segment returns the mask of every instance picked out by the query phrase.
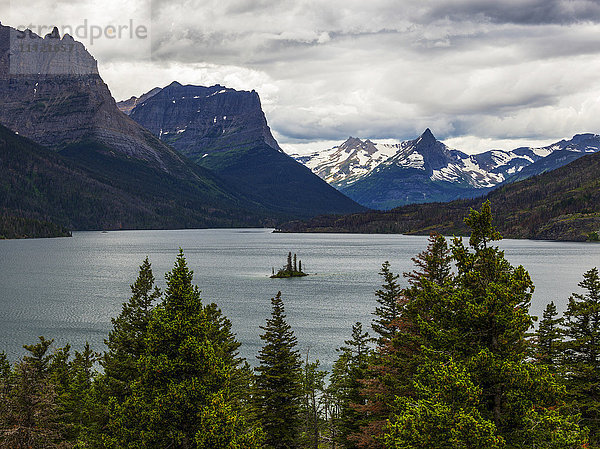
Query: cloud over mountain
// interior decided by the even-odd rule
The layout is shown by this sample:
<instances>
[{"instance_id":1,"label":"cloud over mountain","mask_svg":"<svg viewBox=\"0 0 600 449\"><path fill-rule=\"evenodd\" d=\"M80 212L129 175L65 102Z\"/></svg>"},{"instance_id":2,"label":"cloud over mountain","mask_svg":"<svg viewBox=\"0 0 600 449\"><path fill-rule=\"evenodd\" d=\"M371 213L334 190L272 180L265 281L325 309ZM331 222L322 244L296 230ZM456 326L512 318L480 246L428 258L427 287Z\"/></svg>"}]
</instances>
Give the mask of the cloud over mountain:
<instances>
[{"instance_id":1,"label":"cloud over mountain","mask_svg":"<svg viewBox=\"0 0 600 449\"><path fill-rule=\"evenodd\" d=\"M113 42L98 42L92 50L99 61L100 71L119 100L173 81L207 85L219 83L240 89L256 89L263 99L264 106L277 138L285 145L358 135L403 140L430 126L440 138L473 142L473 150L490 141L501 145L504 139L541 139L548 142L565 135L598 130L600 110L600 45L600 3L589 0L512 0L494 3L485 0L435 1L350 0L208 1L137 1L127 14L150 17L150 55L132 42L129 52ZM52 9L42 1L34 0L24 6L11 2L11 17L33 16L31 22L52 22L64 17L94 17L98 22L110 18L112 0L102 7L83 2L80 7L61 2Z\"/></svg>"}]
</instances>

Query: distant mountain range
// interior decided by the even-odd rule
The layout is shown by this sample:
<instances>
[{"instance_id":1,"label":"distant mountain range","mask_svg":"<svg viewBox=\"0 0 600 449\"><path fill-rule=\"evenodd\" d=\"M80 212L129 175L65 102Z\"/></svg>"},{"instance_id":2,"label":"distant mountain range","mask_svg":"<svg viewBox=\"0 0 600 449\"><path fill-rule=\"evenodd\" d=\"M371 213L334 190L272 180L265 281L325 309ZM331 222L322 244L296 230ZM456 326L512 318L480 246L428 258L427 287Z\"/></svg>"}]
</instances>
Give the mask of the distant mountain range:
<instances>
[{"instance_id":1,"label":"distant mountain range","mask_svg":"<svg viewBox=\"0 0 600 449\"><path fill-rule=\"evenodd\" d=\"M436 139L428 128L421 136L416 139L396 144L382 144L351 137L339 146L304 156L293 156L320 177L359 203L370 208L384 210L407 204L450 201L462 198L471 198L484 195L493 188L558 168L586 154L598 151L600 147L600 136L593 134L581 134L542 148L521 147L511 151L494 150L472 155L450 148Z\"/></svg>"},{"instance_id":2,"label":"distant mountain range","mask_svg":"<svg viewBox=\"0 0 600 449\"><path fill-rule=\"evenodd\" d=\"M499 187L482 198L442 203L413 204L386 211L374 211L343 216L320 216L307 221L294 221L281 225L281 231L288 232L382 233L427 234L437 232L447 235L468 235L468 230L463 220L471 208L479 208L484 200L490 200L495 224L505 238L524 238L569 241L599 241L600 230L600 153L585 155L558 169Z\"/></svg>"},{"instance_id":3,"label":"distant mountain range","mask_svg":"<svg viewBox=\"0 0 600 449\"><path fill-rule=\"evenodd\" d=\"M283 152L272 135L261 107L260 98L255 91L239 91L219 85L208 87L181 84L174 82L168 86L120 103L119 107L135 121L200 166L210 170L226 181L228 185L245 194L248 198L266 208L288 216L306 217L326 213L348 213L365 209L314 175L311 171Z\"/></svg>"}]
</instances>

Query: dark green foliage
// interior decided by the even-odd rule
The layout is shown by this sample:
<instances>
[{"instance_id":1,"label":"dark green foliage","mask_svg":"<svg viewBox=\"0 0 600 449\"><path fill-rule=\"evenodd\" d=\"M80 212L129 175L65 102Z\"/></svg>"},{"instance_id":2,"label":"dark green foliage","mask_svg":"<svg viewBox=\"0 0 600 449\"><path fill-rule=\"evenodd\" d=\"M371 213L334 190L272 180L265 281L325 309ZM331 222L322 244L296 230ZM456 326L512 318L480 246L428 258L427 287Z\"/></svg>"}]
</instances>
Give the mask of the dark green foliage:
<instances>
[{"instance_id":1,"label":"dark green foliage","mask_svg":"<svg viewBox=\"0 0 600 449\"><path fill-rule=\"evenodd\" d=\"M562 351L562 342L563 332L561 328L564 321L562 318L556 318L558 314L556 307L553 301L546 306L536 334L537 345L536 348L536 359L541 363L547 365L550 369L555 370L560 363Z\"/></svg>"},{"instance_id":2,"label":"dark green foliage","mask_svg":"<svg viewBox=\"0 0 600 449\"><path fill-rule=\"evenodd\" d=\"M35 219L3 215L0 215L0 239L36 238L67 237L71 237L71 232L65 228L49 222Z\"/></svg>"},{"instance_id":3,"label":"dark green foliage","mask_svg":"<svg viewBox=\"0 0 600 449\"><path fill-rule=\"evenodd\" d=\"M304 426L300 441L301 447L318 449L321 439L321 434L324 427L324 423L321 418L324 407L325 378L328 372L319 369L320 364L319 360L310 363L307 352L306 360L301 372L303 399L301 403L301 413L303 417Z\"/></svg>"},{"instance_id":4,"label":"dark green foliage","mask_svg":"<svg viewBox=\"0 0 600 449\"><path fill-rule=\"evenodd\" d=\"M420 340L417 370L411 375L412 389L398 396L394 412L385 436L386 446L395 448L408 447L491 447L522 448L535 441L535 447L560 448L582 447L586 437L576 424L578 418L560 414L564 391L549 370L528 361L527 331L533 324L528 312L533 286L524 267L512 267L499 249L491 244L501 237L492 225L490 205L486 202L479 211L472 210L465 221L472 229L469 247L465 247L461 239L455 238L451 248L456 274L442 282L432 282L416 272L412 278L412 286L407 293L407 319L413 326L410 332Z\"/></svg>"},{"instance_id":5,"label":"dark green foliage","mask_svg":"<svg viewBox=\"0 0 600 449\"><path fill-rule=\"evenodd\" d=\"M52 357L48 353L49 348L53 341L40 337L39 344L23 346L28 352L21 362L17 364L12 375L2 381L0 408L0 448L13 449L43 449L58 448L65 435L58 416L58 409L57 396L54 386L51 382L49 367Z\"/></svg>"},{"instance_id":6,"label":"dark green foliage","mask_svg":"<svg viewBox=\"0 0 600 449\"><path fill-rule=\"evenodd\" d=\"M102 359L105 377L105 386L108 396L115 397L120 403L130 392L130 384L139 377L138 364L139 360L146 350L145 339L147 335L147 328L151 318L153 304L162 296L159 290L155 285L155 280L148 257L139 268L139 274L134 284L130 286L132 295L128 302L123 304L121 314L116 318L112 319L113 329L105 342L108 348Z\"/></svg>"},{"instance_id":7,"label":"dark green foliage","mask_svg":"<svg viewBox=\"0 0 600 449\"><path fill-rule=\"evenodd\" d=\"M401 297L401 289L397 281L400 275L394 274L390 271L390 263L387 261L382 264L382 268L379 274L383 277L384 282L381 289L376 291L377 301L379 305L375 310L374 314L377 318L372 322L372 327L375 332L380 335L380 339L386 340L391 340L396 332L396 328L392 325L399 316L399 310L400 306L399 302Z\"/></svg>"},{"instance_id":8,"label":"dark green foliage","mask_svg":"<svg viewBox=\"0 0 600 449\"><path fill-rule=\"evenodd\" d=\"M260 326L264 333L260 337L265 342L257 357L259 365L256 369L256 376L254 397L257 416L265 433L268 448L282 449L297 448L299 444L300 428L301 423L300 410L302 396L301 369L300 356L296 349L297 341L290 326L287 322L280 291L276 296L271 299L272 313L265 326Z\"/></svg>"},{"instance_id":9,"label":"dark green foliage","mask_svg":"<svg viewBox=\"0 0 600 449\"><path fill-rule=\"evenodd\" d=\"M563 368L567 381L567 389L573 408L580 411L584 425L590 429L590 441L594 447L600 446L600 279L597 267L585 272L579 286L585 290L584 294L574 293L570 298L564 321L565 333L567 340L565 344L565 359Z\"/></svg>"},{"instance_id":10,"label":"dark green foliage","mask_svg":"<svg viewBox=\"0 0 600 449\"><path fill-rule=\"evenodd\" d=\"M242 418L234 410L230 391L232 374L236 367L236 352L238 345L230 331L230 324L214 305L203 306L198 287L192 284L193 273L188 267L181 250L172 271L166 275L167 285L163 300L154 310L147 327L144 352L138 363L140 375L131 385L131 395L127 397L122 405L113 403L110 426L114 437L109 443L114 447L159 447L186 448L205 447L218 441L222 448L237 444L247 448L259 440L256 430L247 432ZM223 422L215 422L215 416L222 416Z\"/></svg>"},{"instance_id":11,"label":"dark green foliage","mask_svg":"<svg viewBox=\"0 0 600 449\"><path fill-rule=\"evenodd\" d=\"M419 327L429 321L428 314L434 311L443 312L444 305L440 305L438 298L445 295L452 279L450 275L450 254L445 238L439 235L430 235L428 249L413 259L417 269L412 273L405 274L410 287L402 289L396 297L397 316L391 325L394 331L391 339L387 338L381 339L371 361L362 392L367 400L364 406L358 408L370 417L353 437L364 448L382 448L385 423L390 419L396 396L409 396L414 394L413 378L423 360L421 354L423 339Z\"/></svg>"},{"instance_id":12,"label":"dark green foliage","mask_svg":"<svg viewBox=\"0 0 600 449\"><path fill-rule=\"evenodd\" d=\"M449 234L468 235L470 231L462 219L472 208L479 208L488 199L495 205L495 222L503 236L510 238L527 238L572 241L586 241L590 234L600 229L600 154L591 154L555 170L516 183L503 186L492 192L482 199L462 200L445 203L436 203L406 206L383 212L370 212L341 216L321 216L305 222L296 221L279 225L282 232L323 232L428 234L433 231Z\"/></svg>"},{"instance_id":13,"label":"dark green foliage","mask_svg":"<svg viewBox=\"0 0 600 449\"><path fill-rule=\"evenodd\" d=\"M0 382L4 381L8 379L11 373L12 368L10 363L5 353L4 352L0 352Z\"/></svg>"},{"instance_id":14,"label":"dark green foliage","mask_svg":"<svg viewBox=\"0 0 600 449\"><path fill-rule=\"evenodd\" d=\"M263 209L227 187L211 173L189 162L184 164L187 169L185 173L167 173L145 162L120 155L94 141L86 141L73 144L57 153L15 134L0 125L0 237L47 237L67 234L66 229L147 229L261 225L269 214Z\"/></svg>"},{"instance_id":15,"label":"dark green foliage","mask_svg":"<svg viewBox=\"0 0 600 449\"><path fill-rule=\"evenodd\" d=\"M328 389L329 395L333 398L336 408L332 420L331 438L348 449L358 447L355 438L350 438L359 433L362 426L367 424L367 414L363 411L358 411L357 406L366 406L366 399L361 392L363 387L362 382L367 376L367 372L372 352L370 346L373 341L367 332L363 332L362 324L358 322L352 326L352 339L344 341L346 345L339 349L340 355L334 364Z\"/></svg>"},{"instance_id":16,"label":"dark green foliage","mask_svg":"<svg viewBox=\"0 0 600 449\"><path fill-rule=\"evenodd\" d=\"M99 358L98 354L94 353L87 342L82 352L75 351L73 360L69 359L70 346L59 349L53 354L51 366L51 376L57 396L58 412L65 438L69 443L79 447L85 447L100 440L99 432L102 428L99 424L102 414L102 409L94 390L95 374L93 368Z\"/></svg>"}]
</instances>

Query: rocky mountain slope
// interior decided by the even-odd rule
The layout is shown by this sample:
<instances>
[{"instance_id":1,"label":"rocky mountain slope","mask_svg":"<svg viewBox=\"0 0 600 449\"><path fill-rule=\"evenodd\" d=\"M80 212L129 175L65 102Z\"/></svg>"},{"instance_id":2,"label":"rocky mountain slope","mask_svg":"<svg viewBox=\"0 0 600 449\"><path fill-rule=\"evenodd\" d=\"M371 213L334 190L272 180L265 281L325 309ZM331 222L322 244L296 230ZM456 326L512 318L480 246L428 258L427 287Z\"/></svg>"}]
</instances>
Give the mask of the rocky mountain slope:
<instances>
[{"instance_id":1,"label":"rocky mountain slope","mask_svg":"<svg viewBox=\"0 0 600 449\"><path fill-rule=\"evenodd\" d=\"M126 115L130 115L131 112L136 106L162 90L157 87L138 97L133 96L126 100L118 102L117 105L121 111L125 113Z\"/></svg>"},{"instance_id":2,"label":"rocky mountain slope","mask_svg":"<svg viewBox=\"0 0 600 449\"><path fill-rule=\"evenodd\" d=\"M260 98L255 91L238 91L219 85L209 87L185 85L174 82L153 95L145 94L130 113L130 117L158 137L200 165L213 171L237 189L244 192L253 200L267 208L287 215L308 216L325 213L347 213L364 209L319 178L308 169L283 152L272 135L261 107ZM126 111L130 104L121 102L120 107Z\"/></svg>"},{"instance_id":3,"label":"rocky mountain slope","mask_svg":"<svg viewBox=\"0 0 600 449\"><path fill-rule=\"evenodd\" d=\"M211 172L190 161L120 111L98 72L96 62L83 46L68 36L60 37L56 30L42 38L29 32L22 33L9 27L0 27L0 123L18 134L59 153L60 161L94 181L110 188L111 194L100 195L102 202L93 201L94 207L73 200L75 182L71 178L63 180L69 188L61 189L60 177L68 174L60 169L47 177L66 197L61 199L70 205L65 212L51 210L50 201L45 210L35 195L40 186L33 190L12 188L23 196L14 198L14 205L5 207L24 216L49 216L61 224L77 229L139 227L148 228L259 225L279 215L260 206ZM35 176L35 172L18 174L15 167L28 170L29 165L15 162L9 179L28 179ZM4 148L4 152L17 151L12 139ZM58 166L39 163L50 170ZM80 185L89 186L89 182L82 181ZM113 195L118 204L110 200ZM53 189L51 184L44 189ZM90 218L85 220L86 212Z\"/></svg>"},{"instance_id":4,"label":"rocky mountain slope","mask_svg":"<svg viewBox=\"0 0 600 449\"><path fill-rule=\"evenodd\" d=\"M520 148L510 151L492 150L472 156L450 148L436 139L428 128L419 138L397 144L379 144L350 137L344 144L331 149L296 158L328 182L361 204L376 209L387 209L406 204L443 201L481 196L498 186L558 168L584 155L600 150L600 136L592 134L581 134L542 148Z\"/></svg>"},{"instance_id":5,"label":"rocky mountain slope","mask_svg":"<svg viewBox=\"0 0 600 449\"><path fill-rule=\"evenodd\" d=\"M496 225L504 237L576 241L596 240L600 232L600 153L585 155L566 165L549 172L510 184L503 185L482 198L467 200L459 200L444 204L434 203L409 205L390 210L347 215L343 217L327 216L318 217L306 222L288 222L280 228L285 232L328 232L428 234L435 231L448 235L466 235L468 231L462 220L471 208L479 208L484 201L490 199Z\"/></svg>"}]
</instances>

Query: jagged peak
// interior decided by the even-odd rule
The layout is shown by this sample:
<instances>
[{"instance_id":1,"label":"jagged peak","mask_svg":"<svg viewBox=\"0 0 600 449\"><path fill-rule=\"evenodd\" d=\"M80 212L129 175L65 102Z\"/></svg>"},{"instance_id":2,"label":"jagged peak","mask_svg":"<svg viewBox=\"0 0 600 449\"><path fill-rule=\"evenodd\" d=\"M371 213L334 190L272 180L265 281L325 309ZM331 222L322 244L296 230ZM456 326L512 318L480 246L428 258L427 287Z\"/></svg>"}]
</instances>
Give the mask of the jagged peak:
<instances>
[{"instance_id":1,"label":"jagged peak","mask_svg":"<svg viewBox=\"0 0 600 449\"><path fill-rule=\"evenodd\" d=\"M60 34L58 29L59 28L55 26L52 31L44 36L44 39L48 39L46 38L53 39L60 39Z\"/></svg>"},{"instance_id":2,"label":"jagged peak","mask_svg":"<svg viewBox=\"0 0 600 449\"><path fill-rule=\"evenodd\" d=\"M437 140L431 131L430 128L426 128L426 130L421 134L420 139L423 141L435 141Z\"/></svg>"},{"instance_id":3,"label":"jagged peak","mask_svg":"<svg viewBox=\"0 0 600 449\"><path fill-rule=\"evenodd\" d=\"M359 138L358 138L350 136L340 145L346 147L353 146L364 144L363 143L363 141Z\"/></svg>"}]
</instances>

